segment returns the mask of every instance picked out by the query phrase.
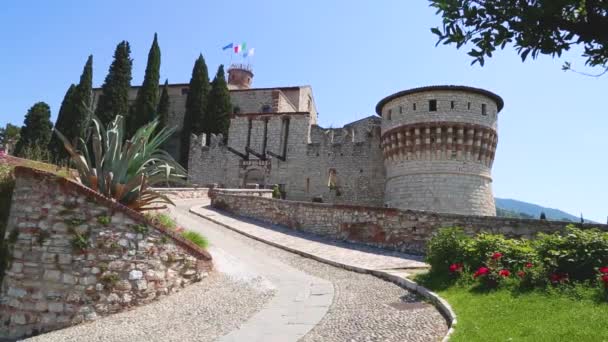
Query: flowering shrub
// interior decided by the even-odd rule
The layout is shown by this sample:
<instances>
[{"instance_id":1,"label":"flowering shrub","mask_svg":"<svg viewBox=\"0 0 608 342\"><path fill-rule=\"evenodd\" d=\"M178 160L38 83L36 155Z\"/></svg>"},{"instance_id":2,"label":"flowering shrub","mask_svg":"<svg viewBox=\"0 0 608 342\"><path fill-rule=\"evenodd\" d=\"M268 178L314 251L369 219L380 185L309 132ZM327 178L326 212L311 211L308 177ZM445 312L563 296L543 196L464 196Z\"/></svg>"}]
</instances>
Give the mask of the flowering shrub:
<instances>
[{"instance_id":1,"label":"flowering shrub","mask_svg":"<svg viewBox=\"0 0 608 342\"><path fill-rule=\"evenodd\" d=\"M537 239L532 241L521 239L508 239L501 235L483 233L473 237L466 236L461 228L449 228L440 230L429 242L426 260L430 263L433 271L448 273L453 277L465 279L473 279L491 288L499 286L505 279L511 279L509 283L517 283L523 287L543 287L548 285L561 286L565 284L579 285L596 283L604 290L608 301L608 233L595 230L582 230L569 225L562 233L548 234L539 234Z\"/></svg>"}]
</instances>

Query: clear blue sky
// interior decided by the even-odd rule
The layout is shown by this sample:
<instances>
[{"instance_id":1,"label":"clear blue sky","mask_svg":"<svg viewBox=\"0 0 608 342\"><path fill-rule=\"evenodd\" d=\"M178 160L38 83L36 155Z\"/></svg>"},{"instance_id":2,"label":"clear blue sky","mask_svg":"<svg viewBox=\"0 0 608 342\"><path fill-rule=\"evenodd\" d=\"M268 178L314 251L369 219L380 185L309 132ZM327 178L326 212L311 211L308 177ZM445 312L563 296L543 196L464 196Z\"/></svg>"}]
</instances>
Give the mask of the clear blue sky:
<instances>
[{"instance_id":1,"label":"clear blue sky","mask_svg":"<svg viewBox=\"0 0 608 342\"><path fill-rule=\"evenodd\" d=\"M607 150L608 120L608 76L597 79L560 71L563 60L571 60L576 67L584 62L575 52L558 59L547 57L522 63L511 47L499 52L483 66L472 66L465 50L457 50L452 46L435 46L436 39L428 30L442 22L424 0L360 1L200 1L49 1L3 0L0 12L0 40L3 50L0 56L0 126L10 122L21 125L27 109L38 100L50 103L54 119L63 96L70 83L77 82L87 55L94 54L94 86L100 86L107 72L115 45L124 38L130 42L134 61L133 84L140 84L144 73L146 57L154 32L158 32L162 55L161 77L173 82L188 82L195 57L202 52L213 75L219 64L230 64L230 57L220 48L231 41L245 41L257 50L254 59L254 85L260 87L312 84L322 125L335 127L372 114L376 103L386 95L408 88L436 84L460 84L486 88L502 96L507 104L499 116L499 144L493 171L495 196L528 201L565 210L576 215L582 211L587 218L605 223L608 212Z\"/></svg>"}]
</instances>

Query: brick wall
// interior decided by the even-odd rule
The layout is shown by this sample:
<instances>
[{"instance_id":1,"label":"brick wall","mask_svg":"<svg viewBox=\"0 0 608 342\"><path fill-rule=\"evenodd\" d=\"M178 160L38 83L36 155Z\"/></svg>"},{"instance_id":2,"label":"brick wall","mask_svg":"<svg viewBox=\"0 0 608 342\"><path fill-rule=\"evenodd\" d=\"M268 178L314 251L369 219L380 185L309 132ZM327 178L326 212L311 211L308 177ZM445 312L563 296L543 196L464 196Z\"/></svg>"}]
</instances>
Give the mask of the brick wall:
<instances>
[{"instance_id":1,"label":"brick wall","mask_svg":"<svg viewBox=\"0 0 608 342\"><path fill-rule=\"evenodd\" d=\"M180 289L186 285L202 279L211 266L211 256L176 233L146 221L142 215L103 197L83 186L53 175L18 166L15 170L16 182L5 239L10 242L11 265L4 277L0 290L0 338L15 339L73 325L144 304Z\"/></svg>"},{"instance_id":2,"label":"brick wall","mask_svg":"<svg viewBox=\"0 0 608 342\"><path fill-rule=\"evenodd\" d=\"M568 223L562 222L504 218L488 216L468 216L453 214L441 214L429 212L388 208L297 202L224 193L215 193L211 201L213 206L241 216L249 217L326 237L332 239L361 243L386 249L418 254L423 254L428 240L438 228L456 226L463 227L467 233L472 235L483 231L503 234L510 237L518 237L533 238L537 232L554 232L564 228ZM608 231L608 225L594 224L582 224L583 228L596 227Z\"/></svg>"}]
</instances>

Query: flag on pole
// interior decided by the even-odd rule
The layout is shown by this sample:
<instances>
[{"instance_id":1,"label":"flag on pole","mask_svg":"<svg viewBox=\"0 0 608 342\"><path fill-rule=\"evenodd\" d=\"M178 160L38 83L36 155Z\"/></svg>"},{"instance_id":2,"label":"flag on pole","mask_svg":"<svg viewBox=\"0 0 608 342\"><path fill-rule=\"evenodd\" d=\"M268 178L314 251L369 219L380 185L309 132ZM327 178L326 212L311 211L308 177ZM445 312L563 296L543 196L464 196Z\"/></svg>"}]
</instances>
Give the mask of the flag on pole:
<instances>
[{"instance_id":1,"label":"flag on pole","mask_svg":"<svg viewBox=\"0 0 608 342\"><path fill-rule=\"evenodd\" d=\"M236 43L234 46L234 53L237 54L241 53L242 51L246 50L246 42L244 42L242 43L237 45Z\"/></svg>"},{"instance_id":2,"label":"flag on pole","mask_svg":"<svg viewBox=\"0 0 608 342\"><path fill-rule=\"evenodd\" d=\"M250 57L254 55L254 48L251 48L243 53L243 57Z\"/></svg>"},{"instance_id":3,"label":"flag on pole","mask_svg":"<svg viewBox=\"0 0 608 342\"><path fill-rule=\"evenodd\" d=\"M234 43L231 43L227 45L222 48L222 50L225 50L232 49L234 45Z\"/></svg>"}]
</instances>

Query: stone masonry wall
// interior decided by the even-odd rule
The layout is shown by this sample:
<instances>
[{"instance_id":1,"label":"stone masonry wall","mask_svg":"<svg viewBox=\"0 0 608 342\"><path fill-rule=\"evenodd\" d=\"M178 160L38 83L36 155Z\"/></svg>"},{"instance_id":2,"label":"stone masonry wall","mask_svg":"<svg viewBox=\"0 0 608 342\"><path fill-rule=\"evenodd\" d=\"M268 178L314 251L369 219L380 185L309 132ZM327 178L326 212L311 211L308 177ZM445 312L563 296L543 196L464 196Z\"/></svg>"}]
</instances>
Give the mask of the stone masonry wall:
<instances>
[{"instance_id":1,"label":"stone masonry wall","mask_svg":"<svg viewBox=\"0 0 608 342\"><path fill-rule=\"evenodd\" d=\"M539 232L549 233L561 230L569 223L564 222L518 219L483 216L468 216L453 214L442 214L420 211L346 205L336 205L279 200L217 192L212 197L212 206L242 216L258 219L265 222L282 225L297 230L311 233L332 239L349 241L407 253L424 254L426 243L437 229L444 227L462 226L467 233L472 235L482 232L500 233L510 237L533 238ZM585 228L595 227L608 231L608 225L594 224L576 225Z\"/></svg>"},{"instance_id":2,"label":"stone masonry wall","mask_svg":"<svg viewBox=\"0 0 608 342\"><path fill-rule=\"evenodd\" d=\"M65 179L19 166L15 171L16 181L6 238L10 243L11 265L2 282L0 294L0 339L15 339L77 324L148 303L160 297L179 290L188 284L201 280L211 267L211 256L174 232L146 221L143 216L80 185Z\"/></svg>"},{"instance_id":3,"label":"stone masonry wall","mask_svg":"<svg viewBox=\"0 0 608 342\"><path fill-rule=\"evenodd\" d=\"M382 206L383 202L385 171L382 152L380 148L380 119L376 117L369 117L335 129L325 129L312 124L310 113L271 113L252 115L236 115L231 121L228 145L224 145L222 140L212 135L207 145L203 136L193 137L190 149L189 170L189 181L200 186L217 184L221 187L232 188L244 187L247 183L257 183L261 186L269 187L275 184L281 185L287 199L306 201L321 197L324 202L357 204ZM266 161L251 153L247 153L247 146L258 154L266 153ZM335 173L336 187L328 187L331 172ZM228 146L242 154L248 156L246 160L229 151ZM286 151L285 161L270 154L280 155ZM252 181L249 176L253 174L258 175L257 181ZM287 130L287 145L283 144ZM287 129L286 120L290 121Z\"/></svg>"}]
</instances>

